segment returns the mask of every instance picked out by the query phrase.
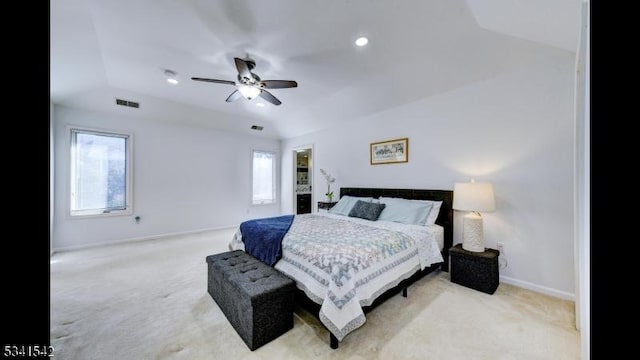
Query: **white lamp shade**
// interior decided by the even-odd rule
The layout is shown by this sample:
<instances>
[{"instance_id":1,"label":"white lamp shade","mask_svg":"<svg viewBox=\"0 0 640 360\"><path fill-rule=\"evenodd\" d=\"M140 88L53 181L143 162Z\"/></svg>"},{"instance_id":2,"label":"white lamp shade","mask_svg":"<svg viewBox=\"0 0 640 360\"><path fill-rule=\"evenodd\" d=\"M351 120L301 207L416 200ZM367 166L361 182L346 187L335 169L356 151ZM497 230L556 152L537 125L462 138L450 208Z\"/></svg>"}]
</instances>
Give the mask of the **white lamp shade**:
<instances>
[{"instance_id":1,"label":"white lamp shade","mask_svg":"<svg viewBox=\"0 0 640 360\"><path fill-rule=\"evenodd\" d=\"M494 211L495 209L494 193L492 184L488 183L472 182L467 183L455 183L454 188L453 209L464 211L487 212Z\"/></svg>"},{"instance_id":2,"label":"white lamp shade","mask_svg":"<svg viewBox=\"0 0 640 360\"><path fill-rule=\"evenodd\" d=\"M247 85L240 85L239 84L238 89L243 96L244 97L249 100L251 100L256 97L261 93L260 89L256 87Z\"/></svg>"}]
</instances>

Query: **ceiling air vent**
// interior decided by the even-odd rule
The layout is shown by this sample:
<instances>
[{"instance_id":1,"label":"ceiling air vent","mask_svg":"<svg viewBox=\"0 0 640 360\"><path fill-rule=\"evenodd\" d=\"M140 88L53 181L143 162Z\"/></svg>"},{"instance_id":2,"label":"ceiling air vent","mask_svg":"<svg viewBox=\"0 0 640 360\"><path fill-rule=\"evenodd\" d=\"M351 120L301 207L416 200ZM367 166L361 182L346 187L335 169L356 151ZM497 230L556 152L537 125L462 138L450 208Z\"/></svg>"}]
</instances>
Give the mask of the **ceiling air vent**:
<instances>
[{"instance_id":1,"label":"ceiling air vent","mask_svg":"<svg viewBox=\"0 0 640 360\"><path fill-rule=\"evenodd\" d=\"M118 105L130 107L135 108L139 108L139 103L137 102L129 101L121 99L117 99L116 97L116 104Z\"/></svg>"},{"instance_id":2,"label":"ceiling air vent","mask_svg":"<svg viewBox=\"0 0 640 360\"><path fill-rule=\"evenodd\" d=\"M252 130L256 130L260 131L263 130L264 127L263 126L253 125L251 127Z\"/></svg>"}]
</instances>

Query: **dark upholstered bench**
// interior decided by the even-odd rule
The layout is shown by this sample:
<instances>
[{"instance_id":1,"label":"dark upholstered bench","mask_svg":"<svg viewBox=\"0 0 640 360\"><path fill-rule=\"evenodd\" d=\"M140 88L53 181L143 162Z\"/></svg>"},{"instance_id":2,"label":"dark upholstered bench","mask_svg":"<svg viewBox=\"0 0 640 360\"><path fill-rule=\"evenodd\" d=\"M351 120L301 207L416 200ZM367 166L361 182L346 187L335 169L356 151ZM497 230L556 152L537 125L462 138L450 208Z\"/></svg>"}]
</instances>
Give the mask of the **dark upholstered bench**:
<instances>
[{"instance_id":1,"label":"dark upholstered bench","mask_svg":"<svg viewBox=\"0 0 640 360\"><path fill-rule=\"evenodd\" d=\"M293 317L295 282L275 269L261 262L250 254L238 250L214 255L207 256L206 260L208 264L208 291L242 339L252 351L285 333L293 327Z\"/></svg>"}]
</instances>

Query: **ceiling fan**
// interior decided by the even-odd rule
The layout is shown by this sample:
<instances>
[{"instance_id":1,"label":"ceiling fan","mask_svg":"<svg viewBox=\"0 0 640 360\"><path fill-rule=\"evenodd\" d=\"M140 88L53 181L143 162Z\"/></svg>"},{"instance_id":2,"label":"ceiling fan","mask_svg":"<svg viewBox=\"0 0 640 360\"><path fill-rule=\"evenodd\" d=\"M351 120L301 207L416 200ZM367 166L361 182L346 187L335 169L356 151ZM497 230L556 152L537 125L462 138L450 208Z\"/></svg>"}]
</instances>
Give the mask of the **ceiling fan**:
<instances>
[{"instance_id":1,"label":"ceiling fan","mask_svg":"<svg viewBox=\"0 0 640 360\"><path fill-rule=\"evenodd\" d=\"M263 80L257 75L250 71L256 66L255 61L247 59L234 58L236 67L238 72L237 81L222 80L205 78L193 77L191 79L197 81L234 85L238 88L228 96L225 102L232 102L242 97L251 100L258 96L275 105L280 105L282 102L265 89L292 88L297 86L297 82L288 80Z\"/></svg>"}]
</instances>

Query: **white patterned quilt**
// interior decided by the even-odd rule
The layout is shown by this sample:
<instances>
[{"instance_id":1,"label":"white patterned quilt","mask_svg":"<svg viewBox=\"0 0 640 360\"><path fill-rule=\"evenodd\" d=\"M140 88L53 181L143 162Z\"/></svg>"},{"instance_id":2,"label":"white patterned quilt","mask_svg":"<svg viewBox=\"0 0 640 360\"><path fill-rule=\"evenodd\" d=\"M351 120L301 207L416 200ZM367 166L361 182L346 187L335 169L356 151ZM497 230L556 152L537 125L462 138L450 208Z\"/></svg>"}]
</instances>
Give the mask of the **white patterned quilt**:
<instances>
[{"instance_id":1,"label":"white patterned quilt","mask_svg":"<svg viewBox=\"0 0 640 360\"><path fill-rule=\"evenodd\" d=\"M296 215L290 229L282 241L282 258L274 267L296 280L298 288L304 291L309 298L321 305L320 320L340 341L353 330L363 325L366 320L362 307L370 305L381 294L412 275L418 270L443 261L439 247L433 236L429 236L430 227L409 225L380 221L373 222L361 219L329 214Z\"/></svg>"}]
</instances>

